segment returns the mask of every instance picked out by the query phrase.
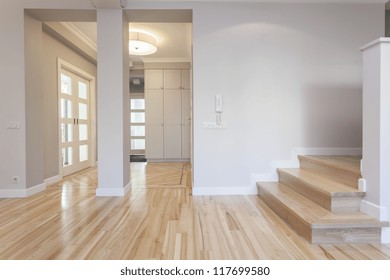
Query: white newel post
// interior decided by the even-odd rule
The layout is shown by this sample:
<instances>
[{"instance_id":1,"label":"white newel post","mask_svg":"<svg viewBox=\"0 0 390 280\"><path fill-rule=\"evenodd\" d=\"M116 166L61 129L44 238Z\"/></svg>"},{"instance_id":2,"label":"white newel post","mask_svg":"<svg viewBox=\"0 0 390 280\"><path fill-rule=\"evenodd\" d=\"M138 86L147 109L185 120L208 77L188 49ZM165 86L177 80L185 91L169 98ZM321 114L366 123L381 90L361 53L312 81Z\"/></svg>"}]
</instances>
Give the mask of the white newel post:
<instances>
[{"instance_id":1,"label":"white newel post","mask_svg":"<svg viewBox=\"0 0 390 280\"><path fill-rule=\"evenodd\" d=\"M362 47L363 57L363 154L362 169L363 179L365 179L367 192L365 198L362 202L362 211L382 221L389 221L388 211L390 210L390 38L381 38ZM390 243L390 228L384 228L382 231L382 243Z\"/></svg>"},{"instance_id":2,"label":"white newel post","mask_svg":"<svg viewBox=\"0 0 390 280\"><path fill-rule=\"evenodd\" d=\"M98 53L97 57L98 71L98 84L97 88L98 94L98 111L98 183L97 196L124 196L130 187L130 171L129 148L130 143L129 124L129 72L128 68L129 62L128 39L128 21L124 12L120 9L97 9L97 15Z\"/></svg>"}]
</instances>

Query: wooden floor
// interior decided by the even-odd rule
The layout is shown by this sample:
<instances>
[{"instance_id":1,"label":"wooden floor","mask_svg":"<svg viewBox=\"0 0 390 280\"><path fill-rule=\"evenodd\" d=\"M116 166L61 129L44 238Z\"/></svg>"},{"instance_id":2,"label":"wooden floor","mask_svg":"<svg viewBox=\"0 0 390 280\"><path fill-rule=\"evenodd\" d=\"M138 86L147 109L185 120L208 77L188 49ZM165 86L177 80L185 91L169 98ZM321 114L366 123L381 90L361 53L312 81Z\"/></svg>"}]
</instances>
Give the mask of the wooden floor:
<instances>
[{"instance_id":1,"label":"wooden floor","mask_svg":"<svg viewBox=\"0 0 390 280\"><path fill-rule=\"evenodd\" d=\"M168 164L132 163L132 179L135 185L125 197L114 198L96 197L95 193L97 185L97 169L91 169L68 178L61 183L48 187L46 191L26 199L0 199L0 259L280 259L390 259L390 245L372 244L336 245L312 245L296 234L256 196L210 196L192 197L190 185L190 170L188 165ZM163 169L169 174L165 178ZM156 169L160 174L156 176Z\"/></svg>"}]
</instances>

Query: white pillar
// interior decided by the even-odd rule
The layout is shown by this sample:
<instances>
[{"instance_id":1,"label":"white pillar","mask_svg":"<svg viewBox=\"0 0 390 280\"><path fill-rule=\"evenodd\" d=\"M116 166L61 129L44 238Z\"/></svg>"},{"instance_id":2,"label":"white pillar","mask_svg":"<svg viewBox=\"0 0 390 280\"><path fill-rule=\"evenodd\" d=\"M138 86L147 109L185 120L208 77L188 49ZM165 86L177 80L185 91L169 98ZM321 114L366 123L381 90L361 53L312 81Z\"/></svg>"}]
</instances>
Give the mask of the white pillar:
<instances>
[{"instance_id":1,"label":"white pillar","mask_svg":"<svg viewBox=\"0 0 390 280\"><path fill-rule=\"evenodd\" d=\"M362 47L363 55L363 67L364 71L363 76L363 156L362 169L363 177L366 181L367 192L365 198L362 203L362 211L382 221L389 221L388 211L390 210L390 38L381 38ZM386 243L390 242L390 232L389 228L385 228L382 232L382 242Z\"/></svg>"},{"instance_id":2,"label":"white pillar","mask_svg":"<svg viewBox=\"0 0 390 280\"><path fill-rule=\"evenodd\" d=\"M98 183L97 196L124 196L130 187L130 172L129 151L130 147L129 124L129 72L128 67L129 63L128 42L128 22L126 16L122 10L118 9L98 9L97 12L98 53L97 57L98 71L98 87L97 85L98 99Z\"/></svg>"}]
</instances>

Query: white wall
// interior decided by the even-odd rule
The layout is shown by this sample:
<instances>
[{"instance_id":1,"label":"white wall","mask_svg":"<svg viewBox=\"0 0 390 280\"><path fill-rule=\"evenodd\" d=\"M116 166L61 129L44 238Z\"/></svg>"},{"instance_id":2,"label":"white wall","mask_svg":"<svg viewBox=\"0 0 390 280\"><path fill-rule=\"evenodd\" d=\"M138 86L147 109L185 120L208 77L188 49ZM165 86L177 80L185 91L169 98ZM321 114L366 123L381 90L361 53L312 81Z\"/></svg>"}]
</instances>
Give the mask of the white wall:
<instances>
[{"instance_id":1,"label":"white wall","mask_svg":"<svg viewBox=\"0 0 390 280\"><path fill-rule=\"evenodd\" d=\"M25 95L24 64L24 12L19 6L17 1L6 2L2 1L0 4L0 35L1 39L0 50L0 59L1 63L0 70L1 97L0 108L0 156L2 159L0 162L0 190L9 189L26 189L26 154L25 135L26 131L25 126ZM9 121L20 121L20 129L11 130L6 128ZM20 176L20 184L12 184L12 175Z\"/></svg>"},{"instance_id":2,"label":"white wall","mask_svg":"<svg viewBox=\"0 0 390 280\"><path fill-rule=\"evenodd\" d=\"M384 34L384 4L324 4L312 5L306 4L292 5L287 4L175 3L135 1L128 8L193 8L194 94L194 178L195 188L205 188L212 191L232 187L239 191L250 184L251 174L268 172L271 160L280 159L289 159L291 147L361 147L361 55L358 50L361 45ZM2 85L2 96L6 102L0 102L0 118L3 124L0 128L1 152L0 188L10 187L10 176L20 174L22 185L26 182L25 118L24 51L23 8L91 8L89 1L60 1L30 0L26 1L1 1L0 6L0 34L2 39L0 59L5 67L0 67L0 81ZM207 130L203 128L203 121L214 121L214 93L224 94L224 107L223 120L227 122L227 130ZM19 120L22 127L18 130L6 130L4 124L10 120Z\"/></svg>"},{"instance_id":3,"label":"white wall","mask_svg":"<svg viewBox=\"0 0 390 280\"><path fill-rule=\"evenodd\" d=\"M256 190L246 188L250 183L251 174L269 173L271 160L290 159L290 150L295 147L360 148L362 144L362 62L359 46L382 35L384 31L384 5L350 5L322 4L318 5L258 4L198 4L193 16L194 106L194 169L195 194L214 193L247 193ZM203 121L215 121L214 97L216 93L223 94L224 100L223 121L227 122L227 128L218 130L203 129Z\"/></svg>"},{"instance_id":4,"label":"white wall","mask_svg":"<svg viewBox=\"0 0 390 280\"><path fill-rule=\"evenodd\" d=\"M44 129L43 125L43 89L42 62L42 23L26 13L24 21L25 21L25 75L26 93L25 97L26 117L26 171L26 184L27 188L38 186L44 184L44 158L43 154L44 140L43 133Z\"/></svg>"},{"instance_id":5,"label":"white wall","mask_svg":"<svg viewBox=\"0 0 390 280\"><path fill-rule=\"evenodd\" d=\"M97 72L96 65L85 58L52 36L45 32L43 32L43 54L42 66L44 77L43 83L44 103L44 147L44 154L45 168L44 175L45 179L50 178L59 174L59 156L58 151L59 147L58 140L58 113L57 70L57 58L60 58L95 77L97 77Z\"/></svg>"}]
</instances>

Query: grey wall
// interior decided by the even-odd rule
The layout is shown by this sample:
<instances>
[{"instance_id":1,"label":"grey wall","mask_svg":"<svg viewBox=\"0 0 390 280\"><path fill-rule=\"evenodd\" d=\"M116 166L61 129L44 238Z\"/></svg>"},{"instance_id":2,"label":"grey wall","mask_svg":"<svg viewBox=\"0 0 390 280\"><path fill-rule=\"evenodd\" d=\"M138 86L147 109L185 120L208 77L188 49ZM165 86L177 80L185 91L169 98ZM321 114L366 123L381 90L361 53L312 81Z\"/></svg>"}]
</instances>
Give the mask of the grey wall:
<instances>
[{"instance_id":1,"label":"grey wall","mask_svg":"<svg viewBox=\"0 0 390 280\"><path fill-rule=\"evenodd\" d=\"M45 170L44 175L46 179L59 174L59 159L58 128L58 104L57 81L57 57L70 63L84 71L96 77L97 75L96 65L94 64L47 33L43 31L43 74L44 116L44 154Z\"/></svg>"},{"instance_id":2,"label":"grey wall","mask_svg":"<svg viewBox=\"0 0 390 280\"><path fill-rule=\"evenodd\" d=\"M362 60L359 48L384 34L384 14L383 5L313 4L256 4L209 3L198 5L193 14L194 108L194 193L227 193L229 188L242 189L250 185L252 175L270 172L271 160L291 160L291 150L296 147L315 148L360 148L362 144ZM215 120L215 97L216 93L223 94L224 110L222 118L227 125L225 130L205 129L202 123Z\"/></svg>"},{"instance_id":3,"label":"grey wall","mask_svg":"<svg viewBox=\"0 0 390 280\"><path fill-rule=\"evenodd\" d=\"M43 183L44 179L43 174L44 167L43 148L43 133L44 129L42 125L43 119L43 106L42 81L43 83L41 62L42 58L42 26L41 22L26 14L24 23L25 25L25 69L26 101L25 105L26 109L26 187L28 188L36 186Z\"/></svg>"},{"instance_id":4,"label":"grey wall","mask_svg":"<svg viewBox=\"0 0 390 280\"><path fill-rule=\"evenodd\" d=\"M390 37L390 10L386 10L385 23L385 35L386 37Z\"/></svg>"}]
</instances>

